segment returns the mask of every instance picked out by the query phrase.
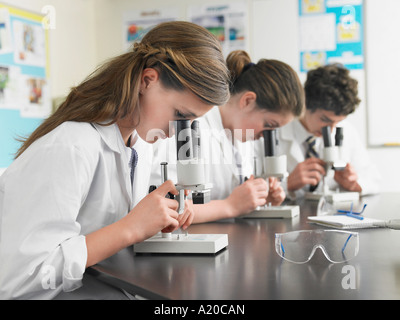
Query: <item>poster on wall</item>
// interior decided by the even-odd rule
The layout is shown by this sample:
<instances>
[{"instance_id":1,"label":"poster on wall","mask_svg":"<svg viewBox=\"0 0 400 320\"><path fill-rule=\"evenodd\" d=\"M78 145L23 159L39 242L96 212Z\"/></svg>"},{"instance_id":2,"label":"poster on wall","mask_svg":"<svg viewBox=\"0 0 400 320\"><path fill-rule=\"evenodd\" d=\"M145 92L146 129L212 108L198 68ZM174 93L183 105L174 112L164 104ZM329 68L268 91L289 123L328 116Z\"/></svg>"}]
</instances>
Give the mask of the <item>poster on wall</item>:
<instances>
[{"instance_id":1,"label":"poster on wall","mask_svg":"<svg viewBox=\"0 0 400 320\"><path fill-rule=\"evenodd\" d=\"M359 70L364 69L363 36L363 0L299 0L300 59L301 72L306 72L319 66L331 63L342 63L347 69Z\"/></svg>"},{"instance_id":2,"label":"poster on wall","mask_svg":"<svg viewBox=\"0 0 400 320\"><path fill-rule=\"evenodd\" d=\"M7 52L12 52L13 49L12 44L11 31L10 24L9 11L5 8L0 8L0 54L9 53Z\"/></svg>"},{"instance_id":3,"label":"poster on wall","mask_svg":"<svg viewBox=\"0 0 400 320\"><path fill-rule=\"evenodd\" d=\"M19 110L20 116L28 118L46 118L51 112L51 98L49 93L48 82L46 78L47 55L46 36L40 20L27 19L25 16L13 15L6 6L0 9L0 109Z\"/></svg>"},{"instance_id":4,"label":"poster on wall","mask_svg":"<svg viewBox=\"0 0 400 320\"><path fill-rule=\"evenodd\" d=\"M0 172L11 164L15 153L20 145L16 138L28 135L51 113L52 108L48 72L49 61L48 56L48 30L42 26L43 15L35 13L11 6L0 4Z\"/></svg>"},{"instance_id":5,"label":"poster on wall","mask_svg":"<svg viewBox=\"0 0 400 320\"><path fill-rule=\"evenodd\" d=\"M171 7L173 8L166 8L145 10L139 11L129 12L124 14L123 23L123 35L124 51L128 51L131 47L133 43L140 40L144 35L147 31L156 25L163 22L177 20L178 14L178 9Z\"/></svg>"},{"instance_id":6,"label":"poster on wall","mask_svg":"<svg viewBox=\"0 0 400 320\"><path fill-rule=\"evenodd\" d=\"M217 5L210 5L190 6L188 9L188 20L204 27L214 34L220 42L225 55L234 50L246 50L247 48L248 35L247 26L247 2L237 2L235 3Z\"/></svg>"}]
</instances>

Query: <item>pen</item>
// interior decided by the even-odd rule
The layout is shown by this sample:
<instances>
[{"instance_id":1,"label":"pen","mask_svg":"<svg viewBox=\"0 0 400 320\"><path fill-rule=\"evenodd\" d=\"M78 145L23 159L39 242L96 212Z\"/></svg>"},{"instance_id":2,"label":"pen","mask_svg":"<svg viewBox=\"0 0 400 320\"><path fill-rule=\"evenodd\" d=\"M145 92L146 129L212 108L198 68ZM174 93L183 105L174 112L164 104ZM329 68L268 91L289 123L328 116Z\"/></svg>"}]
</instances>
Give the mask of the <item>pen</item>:
<instances>
[{"instance_id":1,"label":"pen","mask_svg":"<svg viewBox=\"0 0 400 320\"><path fill-rule=\"evenodd\" d=\"M347 213L346 216L360 220L363 220L364 218L363 216L359 216L351 213Z\"/></svg>"},{"instance_id":2,"label":"pen","mask_svg":"<svg viewBox=\"0 0 400 320\"><path fill-rule=\"evenodd\" d=\"M368 204L364 204L364 205L361 211L359 212L353 212L352 207L353 209L353 204L351 204L351 206L350 211L346 210L342 210L338 209L337 212L340 213L350 213L359 215L363 213L367 205Z\"/></svg>"},{"instance_id":3,"label":"pen","mask_svg":"<svg viewBox=\"0 0 400 320\"><path fill-rule=\"evenodd\" d=\"M361 220L365 219L360 215L364 212L364 211L367 205L368 204L365 204L360 212L353 212L353 203L351 203L351 206L350 211L346 210L337 210L338 213L345 213L346 215L347 216Z\"/></svg>"}]
</instances>

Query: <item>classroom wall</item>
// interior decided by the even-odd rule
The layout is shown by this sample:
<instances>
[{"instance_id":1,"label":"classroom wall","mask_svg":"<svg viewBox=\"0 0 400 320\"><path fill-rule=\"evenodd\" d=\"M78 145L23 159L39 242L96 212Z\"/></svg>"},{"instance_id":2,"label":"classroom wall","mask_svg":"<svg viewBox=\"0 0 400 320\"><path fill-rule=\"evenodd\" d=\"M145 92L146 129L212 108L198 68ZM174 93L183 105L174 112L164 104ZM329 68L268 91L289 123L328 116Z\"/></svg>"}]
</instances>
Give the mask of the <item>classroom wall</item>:
<instances>
[{"instance_id":1,"label":"classroom wall","mask_svg":"<svg viewBox=\"0 0 400 320\"><path fill-rule=\"evenodd\" d=\"M83 80L97 65L105 60L122 52L123 48L122 25L124 13L136 10L146 10L165 7L177 7L180 19L187 20L187 9L189 5L198 4L220 4L233 2L233 0L151 0L147 1L133 0L5 0L4 3L39 12L44 5L53 5L56 10L56 30L50 30L50 71L53 97L65 96L71 87ZM244 0L248 9L249 40L247 49L255 61L262 57L279 59L291 65L295 70L299 70L298 45L298 0ZM378 166L384 179L382 186L384 191L400 191L400 171L397 167L397 163L400 158L400 148L368 148L369 155ZM360 95L363 101L358 111L349 117L350 121L356 126L366 146L367 144L367 93L361 90ZM398 114L389 115L400 118L400 109ZM363 78L363 75L356 74L353 76ZM367 19L365 24L370 25L371 21ZM368 77L374 77L367 70ZM364 0L367 6L369 1L377 0ZM304 75L299 75L304 81ZM387 0L379 0L383 3ZM376 20L372 23L380 23Z\"/></svg>"},{"instance_id":2,"label":"classroom wall","mask_svg":"<svg viewBox=\"0 0 400 320\"><path fill-rule=\"evenodd\" d=\"M50 64L50 73L52 97L65 96L69 91L70 87L76 85L94 69L97 63L97 53L95 31L95 12L96 0L7 0L1 0L2 3L41 13L42 8L47 5L53 5L56 11L56 28L53 30L49 30Z\"/></svg>"}]
</instances>

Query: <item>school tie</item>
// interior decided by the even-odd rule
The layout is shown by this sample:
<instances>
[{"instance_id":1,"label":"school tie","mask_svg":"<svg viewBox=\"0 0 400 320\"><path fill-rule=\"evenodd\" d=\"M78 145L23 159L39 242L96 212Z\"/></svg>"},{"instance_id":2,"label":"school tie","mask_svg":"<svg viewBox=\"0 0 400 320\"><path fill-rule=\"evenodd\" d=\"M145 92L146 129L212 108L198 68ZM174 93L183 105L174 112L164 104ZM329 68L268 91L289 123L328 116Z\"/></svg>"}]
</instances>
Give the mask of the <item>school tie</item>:
<instances>
[{"instance_id":1,"label":"school tie","mask_svg":"<svg viewBox=\"0 0 400 320\"><path fill-rule=\"evenodd\" d=\"M319 155L315 148L316 142L316 138L315 136L311 136L307 138L306 141L308 147L306 153L306 158L309 158L314 157L319 158Z\"/></svg>"},{"instance_id":2,"label":"school tie","mask_svg":"<svg viewBox=\"0 0 400 320\"><path fill-rule=\"evenodd\" d=\"M315 148L316 142L316 138L315 136L311 136L306 139L307 146L306 157L307 158L309 158L314 157L319 158L319 155ZM312 185L310 185L309 191L311 192L315 191L318 186L318 184L314 186Z\"/></svg>"},{"instance_id":3,"label":"school tie","mask_svg":"<svg viewBox=\"0 0 400 320\"><path fill-rule=\"evenodd\" d=\"M136 150L132 147L132 152L131 157L129 163L129 165L131 169L130 174L131 182L133 185L135 169L137 165L138 159L138 155Z\"/></svg>"}]
</instances>

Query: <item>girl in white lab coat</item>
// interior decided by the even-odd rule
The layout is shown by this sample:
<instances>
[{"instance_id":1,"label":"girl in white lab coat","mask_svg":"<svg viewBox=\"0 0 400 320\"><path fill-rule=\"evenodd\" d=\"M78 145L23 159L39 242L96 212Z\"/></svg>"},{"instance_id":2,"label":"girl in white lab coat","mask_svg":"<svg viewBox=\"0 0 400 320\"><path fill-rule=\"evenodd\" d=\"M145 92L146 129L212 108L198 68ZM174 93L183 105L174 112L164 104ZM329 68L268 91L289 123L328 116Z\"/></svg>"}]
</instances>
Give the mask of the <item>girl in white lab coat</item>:
<instances>
[{"instance_id":1,"label":"girl in white lab coat","mask_svg":"<svg viewBox=\"0 0 400 320\"><path fill-rule=\"evenodd\" d=\"M285 198L285 194L279 182L275 179L270 179L270 185L263 179L252 176L253 171L254 141L260 138L264 130L281 127L302 113L304 105L304 95L302 86L296 73L291 67L281 61L262 59L254 64L247 53L239 50L230 53L227 58L227 65L231 74L230 99L226 104L216 106L209 112L199 119L202 133L202 152L209 169L209 178L213 185L211 192L211 200L208 204L194 205L193 223L197 223L239 216L253 211L256 207L269 203L276 205L281 204ZM167 143L161 140L156 149L156 162L151 181L156 184L159 180L159 161L171 161L172 153L168 153Z\"/></svg>"},{"instance_id":2,"label":"girl in white lab coat","mask_svg":"<svg viewBox=\"0 0 400 320\"><path fill-rule=\"evenodd\" d=\"M130 51L109 61L71 91L66 100L55 113L46 120L23 143L13 163L0 178L0 299L29 298L47 299L57 297L81 287L86 268L112 255L123 248L151 237L161 230L171 231L183 224L189 213L178 218L177 201L165 198L167 192L178 193L170 180L134 206L132 182L135 178L134 166L138 157L134 148L137 135L144 140L158 132L160 137L165 137L168 133L169 122L178 118L192 119L206 113L213 105L225 103L229 97L228 74L219 42L205 29L189 22L167 22L159 25L148 32L140 43L136 43Z\"/></svg>"}]
</instances>

